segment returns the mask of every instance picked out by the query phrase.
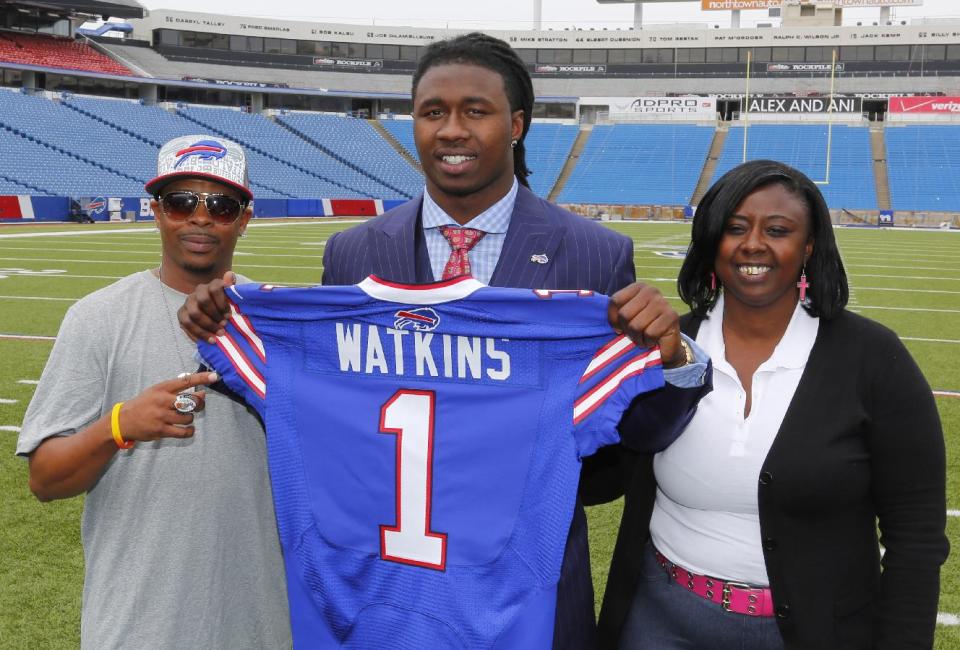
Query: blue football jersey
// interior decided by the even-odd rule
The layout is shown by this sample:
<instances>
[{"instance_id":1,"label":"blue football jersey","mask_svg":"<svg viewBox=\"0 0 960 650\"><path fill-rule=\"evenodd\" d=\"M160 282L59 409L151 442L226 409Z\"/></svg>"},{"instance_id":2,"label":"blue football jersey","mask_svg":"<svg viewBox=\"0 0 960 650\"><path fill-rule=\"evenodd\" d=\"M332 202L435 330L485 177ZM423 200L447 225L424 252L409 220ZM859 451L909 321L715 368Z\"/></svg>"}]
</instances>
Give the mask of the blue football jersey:
<instances>
[{"instance_id":1,"label":"blue football jersey","mask_svg":"<svg viewBox=\"0 0 960 650\"><path fill-rule=\"evenodd\" d=\"M612 331L607 320L607 298L587 292L492 288L468 277L422 286L397 285L371 277L355 286L288 288L249 284L229 288L233 316L215 345L200 343L201 356L262 415L266 426L270 473L287 576L293 634L298 648L549 648L552 642L557 583L578 487L580 458L620 439L615 427L634 396L664 385L658 348L642 349Z\"/></svg>"}]
</instances>

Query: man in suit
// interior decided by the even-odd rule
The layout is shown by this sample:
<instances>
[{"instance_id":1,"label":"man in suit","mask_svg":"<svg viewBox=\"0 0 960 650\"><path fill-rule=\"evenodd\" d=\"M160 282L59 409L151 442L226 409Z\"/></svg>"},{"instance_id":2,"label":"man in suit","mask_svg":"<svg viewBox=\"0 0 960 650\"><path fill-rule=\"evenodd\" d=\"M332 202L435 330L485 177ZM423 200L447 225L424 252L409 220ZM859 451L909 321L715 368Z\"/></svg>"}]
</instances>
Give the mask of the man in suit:
<instances>
[{"instance_id":1,"label":"man in suit","mask_svg":"<svg viewBox=\"0 0 960 650\"><path fill-rule=\"evenodd\" d=\"M620 427L643 431L653 448L663 448L679 434L701 396L710 390L708 360L680 337L678 316L656 289L635 282L632 240L538 198L528 188L523 141L531 122L534 96L531 77L520 59L507 43L477 32L433 44L425 50L413 79L414 135L427 186L423 195L365 223L333 235L325 246L323 278L324 285L354 284L372 274L389 281L408 284L434 282L466 273L491 286L552 289L586 289L613 296L610 313L611 323L642 345L660 344L669 387L638 400L625 415ZM567 542L558 593L554 647L584 649L595 645L594 604L584 510L578 503ZM181 310L181 324L195 337L209 337L228 310L219 284L202 286ZM622 492L614 470L617 460L610 454L596 464L597 475L586 486L596 501L613 499Z\"/></svg>"}]
</instances>

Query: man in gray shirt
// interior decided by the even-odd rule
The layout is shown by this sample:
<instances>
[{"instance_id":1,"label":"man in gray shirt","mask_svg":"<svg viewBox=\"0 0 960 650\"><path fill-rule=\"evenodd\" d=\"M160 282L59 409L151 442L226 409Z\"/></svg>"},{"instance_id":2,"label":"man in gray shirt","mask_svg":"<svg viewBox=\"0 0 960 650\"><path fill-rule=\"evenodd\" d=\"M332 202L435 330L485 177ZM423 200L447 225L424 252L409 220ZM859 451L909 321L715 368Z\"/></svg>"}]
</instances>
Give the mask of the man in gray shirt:
<instances>
[{"instance_id":1,"label":"man in gray shirt","mask_svg":"<svg viewBox=\"0 0 960 650\"><path fill-rule=\"evenodd\" d=\"M268 475L263 429L244 407L219 394L191 390L216 381L215 373L180 374L196 368L192 346L176 322L176 309L196 285L222 276L231 267L234 248L252 213L244 152L237 144L212 136L188 136L167 142L159 153L158 176L147 184L162 241L160 268L138 272L81 299L68 311L24 421L16 452L30 459L30 489L43 501L86 494L82 523L85 564L81 640L83 648L287 648L291 646L285 581Z\"/></svg>"}]
</instances>

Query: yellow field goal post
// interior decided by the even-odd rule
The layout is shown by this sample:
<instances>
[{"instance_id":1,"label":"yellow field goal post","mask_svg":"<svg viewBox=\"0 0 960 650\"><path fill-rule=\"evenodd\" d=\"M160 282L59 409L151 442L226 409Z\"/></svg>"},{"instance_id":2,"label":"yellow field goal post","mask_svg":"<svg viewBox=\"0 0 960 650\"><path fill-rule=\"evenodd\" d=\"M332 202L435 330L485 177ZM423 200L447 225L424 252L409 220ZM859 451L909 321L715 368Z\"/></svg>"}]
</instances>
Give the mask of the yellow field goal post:
<instances>
[{"instance_id":1,"label":"yellow field goal post","mask_svg":"<svg viewBox=\"0 0 960 650\"><path fill-rule=\"evenodd\" d=\"M834 95L835 91L835 81L837 57L837 51L835 47L832 52L830 79L830 90L827 108L827 134L825 164L823 180L814 180L815 185L830 185L830 177L832 150L832 138L833 116L835 105ZM740 118L743 124L742 162L746 162L748 158L748 136L749 124L750 76L752 57L752 50L748 50L747 54L745 92L743 105Z\"/></svg>"}]
</instances>

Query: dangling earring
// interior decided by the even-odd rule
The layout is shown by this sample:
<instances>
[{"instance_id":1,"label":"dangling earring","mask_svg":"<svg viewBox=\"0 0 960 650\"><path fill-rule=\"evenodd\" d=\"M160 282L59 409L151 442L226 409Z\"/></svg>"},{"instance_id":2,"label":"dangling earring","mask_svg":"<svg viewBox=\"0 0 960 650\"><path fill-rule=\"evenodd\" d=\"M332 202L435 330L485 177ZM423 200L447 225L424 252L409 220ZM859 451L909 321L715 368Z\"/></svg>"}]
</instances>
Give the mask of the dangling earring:
<instances>
[{"instance_id":1,"label":"dangling earring","mask_svg":"<svg viewBox=\"0 0 960 650\"><path fill-rule=\"evenodd\" d=\"M800 302L806 302L806 298L807 288L811 286L808 282L805 273L805 264L802 269L800 279L796 286L800 289L799 294Z\"/></svg>"},{"instance_id":2,"label":"dangling earring","mask_svg":"<svg viewBox=\"0 0 960 650\"><path fill-rule=\"evenodd\" d=\"M516 140L512 140L511 143L511 148L516 148L518 141Z\"/></svg>"},{"instance_id":3,"label":"dangling earring","mask_svg":"<svg viewBox=\"0 0 960 650\"><path fill-rule=\"evenodd\" d=\"M714 272L710 272L710 286L711 290L716 290L717 286L716 277Z\"/></svg>"}]
</instances>

